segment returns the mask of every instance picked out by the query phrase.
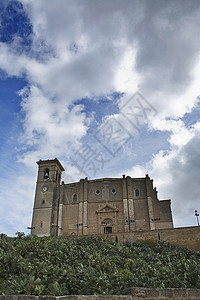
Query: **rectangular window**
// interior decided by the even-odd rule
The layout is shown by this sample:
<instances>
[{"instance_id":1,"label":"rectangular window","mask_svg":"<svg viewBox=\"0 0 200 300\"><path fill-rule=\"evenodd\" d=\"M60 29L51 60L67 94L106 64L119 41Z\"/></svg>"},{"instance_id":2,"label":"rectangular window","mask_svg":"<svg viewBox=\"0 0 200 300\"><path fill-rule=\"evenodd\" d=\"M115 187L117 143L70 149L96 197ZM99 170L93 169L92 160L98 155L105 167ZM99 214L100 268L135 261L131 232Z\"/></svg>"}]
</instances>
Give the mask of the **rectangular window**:
<instances>
[{"instance_id":1,"label":"rectangular window","mask_svg":"<svg viewBox=\"0 0 200 300\"><path fill-rule=\"evenodd\" d=\"M104 227L104 233L109 234L113 233L112 232L112 227Z\"/></svg>"}]
</instances>

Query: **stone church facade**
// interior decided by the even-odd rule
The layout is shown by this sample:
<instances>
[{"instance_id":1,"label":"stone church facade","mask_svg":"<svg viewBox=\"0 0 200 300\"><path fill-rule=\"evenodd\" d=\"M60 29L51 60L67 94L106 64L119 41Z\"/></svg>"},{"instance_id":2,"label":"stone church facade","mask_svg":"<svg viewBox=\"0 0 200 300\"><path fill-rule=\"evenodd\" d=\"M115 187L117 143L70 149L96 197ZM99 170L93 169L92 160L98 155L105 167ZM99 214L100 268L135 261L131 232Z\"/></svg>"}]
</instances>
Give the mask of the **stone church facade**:
<instances>
[{"instance_id":1,"label":"stone church facade","mask_svg":"<svg viewBox=\"0 0 200 300\"><path fill-rule=\"evenodd\" d=\"M52 160L41 160L37 162L39 168L35 194L31 233L40 236L72 236L93 235L151 230L173 228L173 225L170 200L158 200L156 188L153 187L153 180L147 175L143 178L133 178L123 175L122 178L108 178L89 180L86 178L76 182L65 184L61 180L61 176L64 169L57 158Z\"/></svg>"}]
</instances>

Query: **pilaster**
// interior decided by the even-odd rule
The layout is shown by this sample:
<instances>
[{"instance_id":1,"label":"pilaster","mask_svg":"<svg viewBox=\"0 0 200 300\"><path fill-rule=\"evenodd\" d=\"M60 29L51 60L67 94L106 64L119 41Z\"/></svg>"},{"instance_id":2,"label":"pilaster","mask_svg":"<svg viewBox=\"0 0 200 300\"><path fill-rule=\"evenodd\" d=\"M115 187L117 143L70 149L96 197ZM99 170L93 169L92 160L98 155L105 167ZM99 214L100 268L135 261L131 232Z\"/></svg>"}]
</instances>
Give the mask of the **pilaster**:
<instances>
[{"instance_id":1,"label":"pilaster","mask_svg":"<svg viewBox=\"0 0 200 300\"><path fill-rule=\"evenodd\" d=\"M154 218L154 214L153 199L152 200L153 196L153 187L152 182L149 177L150 176L146 175L146 184L147 198L148 210L149 216L149 220L150 230L154 230L155 229Z\"/></svg>"},{"instance_id":2,"label":"pilaster","mask_svg":"<svg viewBox=\"0 0 200 300\"><path fill-rule=\"evenodd\" d=\"M130 176L127 176L126 181L127 179L127 192L128 198L129 220L129 230L132 231L135 229L135 220L134 205L133 200L132 185L132 181Z\"/></svg>"},{"instance_id":3,"label":"pilaster","mask_svg":"<svg viewBox=\"0 0 200 300\"><path fill-rule=\"evenodd\" d=\"M129 221L128 208L127 193L126 180L125 175L123 175L122 184L123 200L123 204L124 220L124 230L125 232L129 232Z\"/></svg>"},{"instance_id":4,"label":"pilaster","mask_svg":"<svg viewBox=\"0 0 200 300\"><path fill-rule=\"evenodd\" d=\"M79 235L82 235L83 233L83 225L79 225L79 224L83 224L83 208L84 192L84 179L81 179L79 183L79 198L78 211L77 230Z\"/></svg>"},{"instance_id":5,"label":"pilaster","mask_svg":"<svg viewBox=\"0 0 200 300\"><path fill-rule=\"evenodd\" d=\"M84 199L83 206L83 235L87 235L88 233L88 182L87 177L84 181L84 197L83 201Z\"/></svg>"},{"instance_id":6,"label":"pilaster","mask_svg":"<svg viewBox=\"0 0 200 300\"><path fill-rule=\"evenodd\" d=\"M59 205L58 220L58 236L62 235L63 227L63 205L61 202Z\"/></svg>"}]
</instances>

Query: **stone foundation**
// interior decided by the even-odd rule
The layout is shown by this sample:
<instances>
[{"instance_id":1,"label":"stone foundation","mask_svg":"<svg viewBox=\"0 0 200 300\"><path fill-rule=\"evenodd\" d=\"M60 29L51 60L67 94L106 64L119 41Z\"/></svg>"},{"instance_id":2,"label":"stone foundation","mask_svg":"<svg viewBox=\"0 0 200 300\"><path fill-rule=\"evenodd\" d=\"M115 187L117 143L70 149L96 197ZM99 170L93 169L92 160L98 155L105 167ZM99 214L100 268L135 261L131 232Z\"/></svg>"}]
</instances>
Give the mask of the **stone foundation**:
<instances>
[{"instance_id":1,"label":"stone foundation","mask_svg":"<svg viewBox=\"0 0 200 300\"><path fill-rule=\"evenodd\" d=\"M16 296L10 295L0 296L0 300L145 300L143 299L150 300L200 300L200 289L174 289L176 288L168 289L159 289L137 288L132 288L130 291L130 295L125 295L121 296L115 295L106 295L102 296L102 295L97 296L91 295L77 295L61 296L55 297L57 296L49 296L17 295Z\"/></svg>"},{"instance_id":2,"label":"stone foundation","mask_svg":"<svg viewBox=\"0 0 200 300\"><path fill-rule=\"evenodd\" d=\"M144 299L149 300L169 300L167 299L176 300L191 300L200 299L200 290L198 289L179 289L175 288L169 289L171 288L165 289L157 289L139 288L132 288L130 292L132 296L132 300L140 300Z\"/></svg>"},{"instance_id":3,"label":"stone foundation","mask_svg":"<svg viewBox=\"0 0 200 300\"><path fill-rule=\"evenodd\" d=\"M148 241L157 242L159 238L159 240L163 242L168 243L172 245L180 246L195 251L200 251L200 226L196 226L192 227L185 227L166 229L153 230L139 231L127 232L112 234L106 234L108 235L103 234L89 235L87 236L92 236L104 238L122 243L127 241L132 242L139 242ZM77 236L75 235L70 238L77 238ZM66 237L69 238L71 237Z\"/></svg>"}]
</instances>

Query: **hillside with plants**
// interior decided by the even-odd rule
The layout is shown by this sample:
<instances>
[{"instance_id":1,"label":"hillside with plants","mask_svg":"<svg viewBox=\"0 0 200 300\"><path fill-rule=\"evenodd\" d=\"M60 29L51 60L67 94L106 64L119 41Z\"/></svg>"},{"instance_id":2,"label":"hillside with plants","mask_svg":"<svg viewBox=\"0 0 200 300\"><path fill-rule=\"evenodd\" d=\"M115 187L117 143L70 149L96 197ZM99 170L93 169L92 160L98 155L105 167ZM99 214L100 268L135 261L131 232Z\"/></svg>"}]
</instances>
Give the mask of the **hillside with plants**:
<instances>
[{"instance_id":1,"label":"hillside with plants","mask_svg":"<svg viewBox=\"0 0 200 300\"><path fill-rule=\"evenodd\" d=\"M167 288L171 287L180 288L200 288L200 253L196 253L189 250L160 243L153 244L149 242L130 245L125 245L95 238L88 238L70 239L59 237L56 238L48 237L39 238L35 236L25 236L18 234L18 238L10 238L4 235L0 235L0 294L19 294L52 295L85 294L128 294L131 287L152 287Z\"/></svg>"}]
</instances>

